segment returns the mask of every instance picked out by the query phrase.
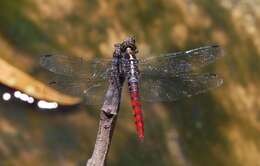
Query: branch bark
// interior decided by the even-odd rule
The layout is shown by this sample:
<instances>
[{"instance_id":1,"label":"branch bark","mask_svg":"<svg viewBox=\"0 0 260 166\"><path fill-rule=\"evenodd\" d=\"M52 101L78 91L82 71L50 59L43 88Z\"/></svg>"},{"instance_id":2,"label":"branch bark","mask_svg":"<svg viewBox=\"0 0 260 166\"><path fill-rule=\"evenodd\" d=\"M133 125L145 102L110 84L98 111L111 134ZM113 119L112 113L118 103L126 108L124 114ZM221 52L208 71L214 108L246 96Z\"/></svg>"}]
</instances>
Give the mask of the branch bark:
<instances>
[{"instance_id":1,"label":"branch bark","mask_svg":"<svg viewBox=\"0 0 260 166\"><path fill-rule=\"evenodd\" d=\"M134 38L130 37L128 37L121 43L115 44L115 50L113 56L112 68L112 72L109 79L109 87L105 96L105 99L103 105L101 109L100 119L98 132L94 149L92 156L87 162L86 166L103 166L106 164L106 160L111 142L114 128L115 128L117 117L119 110L121 97L121 93L123 85L125 78L125 76L121 75L122 71L120 70L122 70L118 62L122 55L125 51L127 47L136 47ZM120 51L124 50L124 52Z\"/></svg>"},{"instance_id":2,"label":"branch bark","mask_svg":"<svg viewBox=\"0 0 260 166\"><path fill-rule=\"evenodd\" d=\"M119 79L121 78L117 78L113 77L115 78L110 78L110 80L109 87L105 96L104 104L103 105L101 109L100 119L98 132L94 149L92 156L87 162L86 166L103 166L106 164L106 160L111 142L114 128L116 123L117 117L119 110L120 104L121 94L123 83L124 82Z\"/></svg>"}]
</instances>

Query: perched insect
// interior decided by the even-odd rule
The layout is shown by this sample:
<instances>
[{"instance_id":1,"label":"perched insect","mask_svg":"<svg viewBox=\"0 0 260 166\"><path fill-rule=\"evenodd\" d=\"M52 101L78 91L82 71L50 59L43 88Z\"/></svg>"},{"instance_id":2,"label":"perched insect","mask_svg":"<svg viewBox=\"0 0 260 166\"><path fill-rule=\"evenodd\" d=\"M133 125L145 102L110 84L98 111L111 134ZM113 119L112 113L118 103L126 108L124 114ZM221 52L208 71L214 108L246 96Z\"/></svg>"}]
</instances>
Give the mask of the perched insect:
<instances>
[{"instance_id":1,"label":"perched insect","mask_svg":"<svg viewBox=\"0 0 260 166\"><path fill-rule=\"evenodd\" d=\"M217 59L223 56L221 48L216 45L202 47L182 52L171 53L158 56L154 56L143 59L138 59L137 56L138 51L136 46L135 39L130 37L126 39L123 43L115 45L115 50L113 59L97 59L89 61L83 60L84 59L69 56L49 54L41 57L41 64L43 67L56 74L56 79L50 83L54 85L63 92L68 92L69 94L83 97L86 104L95 105L102 102L101 99L103 98L107 88L108 83L107 79L112 75L118 77L123 77L128 83L129 92L131 99L131 103L135 117L135 122L138 135L140 139L144 139L144 125L141 104L141 102L171 101L175 101L179 99L199 94L211 89L219 87L224 81L215 74L205 73L207 74L201 74L195 73L198 69L212 63Z\"/></svg>"}]
</instances>

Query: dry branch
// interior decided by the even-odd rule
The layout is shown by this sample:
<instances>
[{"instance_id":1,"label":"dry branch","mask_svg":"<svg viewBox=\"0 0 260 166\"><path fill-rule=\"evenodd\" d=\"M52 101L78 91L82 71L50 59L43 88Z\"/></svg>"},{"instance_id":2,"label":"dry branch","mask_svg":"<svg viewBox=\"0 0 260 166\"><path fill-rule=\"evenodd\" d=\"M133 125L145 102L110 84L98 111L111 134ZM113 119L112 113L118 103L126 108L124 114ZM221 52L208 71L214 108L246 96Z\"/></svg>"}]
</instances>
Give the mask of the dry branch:
<instances>
[{"instance_id":1,"label":"dry branch","mask_svg":"<svg viewBox=\"0 0 260 166\"><path fill-rule=\"evenodd\" d=\"M117 117L119 111L121 95L123 81L120 81L119 78L110 78L110 84L106 94L105 99L103 106L101 110L99 126L98 132L94 149L92 156L87 162L87 166L101 166L105 165L106 160L111 142L114 128L116 123Z\"/></svg>"}]
</instances>

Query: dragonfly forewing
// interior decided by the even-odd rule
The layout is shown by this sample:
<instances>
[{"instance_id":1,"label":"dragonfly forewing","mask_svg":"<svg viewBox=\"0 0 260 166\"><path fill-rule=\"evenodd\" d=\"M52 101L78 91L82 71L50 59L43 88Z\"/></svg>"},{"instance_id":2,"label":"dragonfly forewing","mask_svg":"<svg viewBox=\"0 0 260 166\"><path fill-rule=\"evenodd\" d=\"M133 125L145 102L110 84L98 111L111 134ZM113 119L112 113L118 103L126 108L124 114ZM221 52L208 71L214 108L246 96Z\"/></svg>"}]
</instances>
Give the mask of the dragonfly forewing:
<instances>
[{"instance_id":1,"label":"dragonfly forewing","mask_svg":"<svg viewBox=\"0 0 260 166\"><path fill-rule=\"evenodd\" d=\"M46 69L54 73L67 76L76 76L80 78L101 77L105 77L107 73L111 67L111 59L96 59L86 60L81 57L63 55L49 54L47 55L41 56L40 61L40 65Z\"/></svg>"},{"instance_id":2,"label":"dragonfly forewing","mask_svg":"<svg viewBox=\"0 0 260 166\"><path fill-rule=\"evenodd\" d=\"M197 70L200 68L212 63L216 60L223 56L223 51L220 47L216 45L211 45L213 46L206 46L186 51L165 54L160 56L154 56L146 58L142 60L140 60L140 69L141 73L167 72L173 76L177 75L180 73L186 73Z\"/></svg>"}]
</instances>

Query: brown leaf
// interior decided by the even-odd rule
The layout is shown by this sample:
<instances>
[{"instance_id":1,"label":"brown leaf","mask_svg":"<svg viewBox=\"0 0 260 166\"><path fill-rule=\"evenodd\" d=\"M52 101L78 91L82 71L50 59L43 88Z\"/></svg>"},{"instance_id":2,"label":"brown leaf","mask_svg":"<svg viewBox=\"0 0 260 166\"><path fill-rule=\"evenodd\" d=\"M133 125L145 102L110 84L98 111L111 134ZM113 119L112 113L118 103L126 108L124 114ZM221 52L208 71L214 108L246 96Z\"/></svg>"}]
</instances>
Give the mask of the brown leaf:
<instances>
[{"instance_id":1,"label":"brown leaf","mask_svg":"<svg viewBox=\"0 0 260 166\"><path fill-rule=\"evenodd\" d=\"M0 71L2 72L0 75L0 83L1 83L7 86L24 92L31 96L32 96L38 99L57 102L62 105L73 105L78 104L81 100L80 98L68 96L59 92L54 89L47 86L41 82L33 78L32 77L13 66L8 63L4 60L0 58Z\"/></svg>"}]
</instances>

